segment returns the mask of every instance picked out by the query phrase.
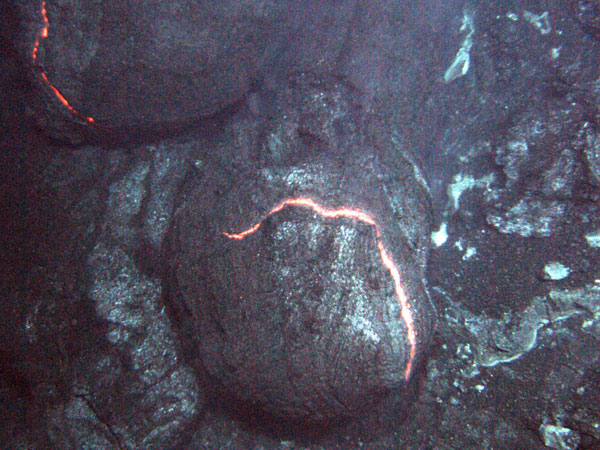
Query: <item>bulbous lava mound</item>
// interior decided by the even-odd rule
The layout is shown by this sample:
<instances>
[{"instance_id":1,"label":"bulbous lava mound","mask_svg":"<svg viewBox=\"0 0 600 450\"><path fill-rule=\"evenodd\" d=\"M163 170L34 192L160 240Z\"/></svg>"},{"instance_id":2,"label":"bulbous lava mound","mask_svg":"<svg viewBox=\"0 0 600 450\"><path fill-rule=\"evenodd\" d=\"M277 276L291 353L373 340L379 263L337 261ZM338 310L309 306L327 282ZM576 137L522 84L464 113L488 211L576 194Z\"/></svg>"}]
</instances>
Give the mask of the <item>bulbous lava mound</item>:
<instances>
[{"instance_id":1,"label":"bulbous lava mound","mask_svg":"<svg viewBox=\"0 0 600 450\"><path fill-rule=\"evenodd\" d=\"M225 194L217 190L217 175L208 175L178 211L170 245L174 301L189 314L189 324L196 339L198 352L208 373L235 398L276 416L311 422L327 420L355 412L391 389L403 386L412 378L429 342L434 314L423 282L430 215L427 190L415 180L415 169L401 157L395 167L384 166L370 155L343 166L322 159L291 167L261 170L254 176L238 176Z\"/></svg>"}]
</instances>

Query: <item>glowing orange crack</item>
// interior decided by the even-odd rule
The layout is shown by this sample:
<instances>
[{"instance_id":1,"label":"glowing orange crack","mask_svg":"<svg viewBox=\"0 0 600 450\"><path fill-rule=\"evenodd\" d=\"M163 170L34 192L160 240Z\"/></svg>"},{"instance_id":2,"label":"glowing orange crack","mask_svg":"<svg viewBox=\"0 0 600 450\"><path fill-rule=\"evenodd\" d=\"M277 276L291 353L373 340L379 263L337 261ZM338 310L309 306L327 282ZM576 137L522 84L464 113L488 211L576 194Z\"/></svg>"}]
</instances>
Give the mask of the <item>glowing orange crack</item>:
<instances>
[{"instance_id":1,"label":"glowing orange crack","mask_svg":"<svg viewBox=\"0 0 600 450\"><path fill-rule=\"evenodd\" d=\"M90 123L94 122L93 118L84 115L80 113L71 106L66 99L56 87L51 84L47 76L43 70L40 70L41 76L43 80L50 88L61 103L74 115L81 118ZM45 5L46 4L45 0L42 3L41 11L44 22L44 26L40 32L38 37L35 42L32 52L32 58L35 64L37 60L38 51L41 40L48 37L48 31L50 26Z\"/></svg>"},{"instance_id":2,"label":"glowing orange crack","mask_svg":"<svg viewBox=\"0 0 600 450\"><path fill-rule=\"evenodd\" d=\"M40 39L48 37L49 22L47 16L47 12L45 6L45 0L43 0L41 12L44 20L44 28L40 32L39 36L36 40L32 53L32 58L36 62L38 49L40 44Z\"/></svg>"},{"instance_id":3,"label":"glowing orange crack","mask_svg":"<svg viewBox=\"0 0 600 450\"><path fill-rule=\"evenodd\" d=\"M416 332L411 308L405 291L402 285L399 270L383 243L381 233L374 219L366 213L360 210L347 208L329 209L320 205L310 198L299 197L287 199L280 203L268 212L265 217L251 227L239 233L231 233L223 232L222 234L231 239L240 240L249 235L257 231L265 218L280 211L286 206L297 206L306 207L325 218L339 218L341 217L355 219L368 224L374 227L376 232L377 244L383 265L387 268L393 280L395 292L401 307L401 317L407 329L407 337L410 346L409 359L406 365L405 372L405 379L408 380L410 376L416 352Z\"/></svg>"}]
</instances>

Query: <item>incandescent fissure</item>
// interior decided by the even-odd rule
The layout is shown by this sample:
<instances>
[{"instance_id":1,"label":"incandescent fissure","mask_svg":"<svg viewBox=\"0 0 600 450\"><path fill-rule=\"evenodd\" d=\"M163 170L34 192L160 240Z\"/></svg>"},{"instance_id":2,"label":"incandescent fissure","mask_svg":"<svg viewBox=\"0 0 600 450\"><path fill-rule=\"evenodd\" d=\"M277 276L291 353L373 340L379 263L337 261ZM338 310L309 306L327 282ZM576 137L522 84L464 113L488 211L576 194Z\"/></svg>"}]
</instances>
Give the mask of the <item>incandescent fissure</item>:
<instances>
[{"instance_id":1,"label":"incandescent fissure","mask_svg":"<svg viewBox=\"0 0 600 450\"><path fill-rule=\"evenodd\" d=\"M389 252L384 246L380 229L374 218L365 212L357 209L343 207L334 209L326 208L310 198L304 197L286 199L273 208L258 222L247 229L237 233L222 232L228 239L241 240L257 231L260 227L265 218L279 212L286 206L295 206L308 208L323 217L331 219L338 218L348 218L360 221L374 227L377 241L377 245L382 263L388 271L394 283L394 291L401 308L401 316L407 330L407 337L410 347L409 358L406 364L404 375L407 381L410 377L416 353L416 333L413 316L406 292L402 284L400 272Z\"/></svg>"}]
</instances>

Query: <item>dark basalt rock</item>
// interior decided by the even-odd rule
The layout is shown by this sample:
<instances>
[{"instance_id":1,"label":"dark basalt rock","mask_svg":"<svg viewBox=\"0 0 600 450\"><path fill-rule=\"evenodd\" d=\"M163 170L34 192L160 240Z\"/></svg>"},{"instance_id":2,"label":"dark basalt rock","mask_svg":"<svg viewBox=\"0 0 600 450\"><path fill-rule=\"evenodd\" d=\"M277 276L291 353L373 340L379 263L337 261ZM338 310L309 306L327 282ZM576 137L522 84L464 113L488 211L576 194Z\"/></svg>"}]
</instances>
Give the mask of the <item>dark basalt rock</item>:
<instances>
[{"instance_id":1,"label":"dark basalt rock","mask_svg":"<svg viewBox=\"0 0 600 450\"><path fill-rule=\"evenodd\" d=\"M402 387L417 373L433 332L433 312L423 280L428 244L431 214L429 194L412 162L402 156L390 159L387 152L395 145L385 138L386 128L374 118L368 122L348 98L349 88L342 82L306 74L291 78L291 89L277 101L282 105L274 125L264 133L266 142L286 141L287 158L276 152L259 159L264 165L228 171L209 164L175 216L170 245L171 299L195 339L198 354L210 378L242 404L285 419L318 423L350 414L373 403L391 389ZM401 306L390 268L386 266L388 255L395 264L410 306ZM304 156L294 147L305 148L305 139L293 140L294 133L301 130L303 136L313 136L315 148ZM345 208L354 209L334 217L320 207L330 211ZM291 198L304 198L304 204L280 205ZM413 345L408 326L414 327L416 338ZM225 236L251 229L245 236ZM230 150L235 162L239 154L236 148ZM355 131L349 134L341 131L349 127Z\"/></svg>"},{"instance_id":2,"label":"dark basalt rock","mask_svg":"<svg viewBox=\"0 0 600 450\"><path fill-rule=\"evenodd\" d=\"M139 2L103 1L77 3L48 0L44 3L48 22L48 37L40 37L45 25L42 2L17 2L16 14L20 21L15 38L15 45L24 62L32 67L32 79L39 80L43 71L49 80L42 84L54 86L78 114L72 114L74 120L91 116L98 125L114 128L149 125L158 123L183 121L212 114L240 99L244 95L262 67L267 47L274 42L286 10L285 3L269 2L256 5L252 2L197 2L193 1L161 2L143 1ZM40 102L62 106L49 86L45 86L50 98ZM46 118L41 126L50 127L53 118ZM39 49L35 58L32 54L37 40ZM44 96L42 88L39 95Z\"/></svg>"},{"instance_id":3,"label":"dark basalt rock","mask_svg":"<svg viewBox=\"0 0 600 450\"><path fill-rule=\"evenodd\" d=\"M407 366L412 365L412 375L418 360L422 359L432 331L432 310L422 279L424 261L406 239L399 222L426 235L428 211L426 198L418 210L404 216L386 196L386 190L398 197L414 197L418 192L402 184L404 180L390 175L375 161L369 161L371 167L365 170L356 165L341 174L333 165L314 163L288 169L267 171L253 179L236 182L226 195L219 196L203 185L196 190L178 215L174 248L174 273L182 306L191 312L191 326L197 338L199 354L208 373L219 381L235 398L258 406L267 412L288 418L319 421L348 414L370 403L387 390L404 385ZM381 241L398 266L416 330L416 361L411 361L411 345L390 271L383 265L375 226L348 217L326 218L307 207L290 205L267 217L268 210L290 197L309 197L331 209L342 207L360 208L375 219L382 235ZM228 239L222 232L239 232L262 220L260 228L242 239Z\"/></svg>"},{"instance_id":4,"label":"dark basalt rock","mask_svg":"<svg viewBox=\"0 0 600 450\"><path fill-rule=\"evenodd\" d=\"M590 36L596 39L600 40L600 3L596 0L574 0L567 3L574 17L579 23L584 31Z\"/></svg>"},{"instance_id":5,"label":"dark basalt rock","mask_svg":"<svg viewBox=\"0 0 600 450\"><path fill-rule=\"evenodd\" d=\"M267 74L300 66L305 70L334 63L343 44L343 29L351 19L351 2L333 5L269 1L265 2L238 1L200 2L188 0L166 2L142 1L131 2L113 1L69 2L57 0L17 1L10 7L12 43L24 68L28 71L33 94L28 103L40 127L58 139L77 142L100 135L130 132L135 129L154 134L158 125L161 130L185 127L204 117L210 116L242 101L253 86ZM313 27L335 38L315 46Z\"/></svg>"}]
</instances>

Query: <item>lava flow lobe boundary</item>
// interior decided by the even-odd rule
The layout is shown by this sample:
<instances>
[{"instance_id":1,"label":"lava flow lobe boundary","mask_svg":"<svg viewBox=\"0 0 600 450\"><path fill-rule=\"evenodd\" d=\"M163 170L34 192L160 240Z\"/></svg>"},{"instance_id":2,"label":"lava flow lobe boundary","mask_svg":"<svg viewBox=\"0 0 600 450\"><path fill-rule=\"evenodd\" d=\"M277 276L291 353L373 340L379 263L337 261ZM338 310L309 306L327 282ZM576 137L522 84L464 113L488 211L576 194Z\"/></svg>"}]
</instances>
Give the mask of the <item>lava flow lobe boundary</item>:
<instances>
[{"instance_id":1,"label":"lava flow lobe boundary","mask_svg":"<svg viewBox=\"0 0 600 450\"><path fill-rule=\"evenodd\" d=\"M40 68L40 75L43 81L51 90L62 104L75 116L89 123L94 123L94 118L83 115L70 105L70 104L60 91L50 82L46 73ZM41 7L41 13L43 18L44 24L43 28L40 31L34 45L32 52L32 58L34 65L37 64L37 60L40 44L42 40L48 37L50 25L47 15L46 5L46 1L44 0Z\"/></svg>"}]
</instances>

